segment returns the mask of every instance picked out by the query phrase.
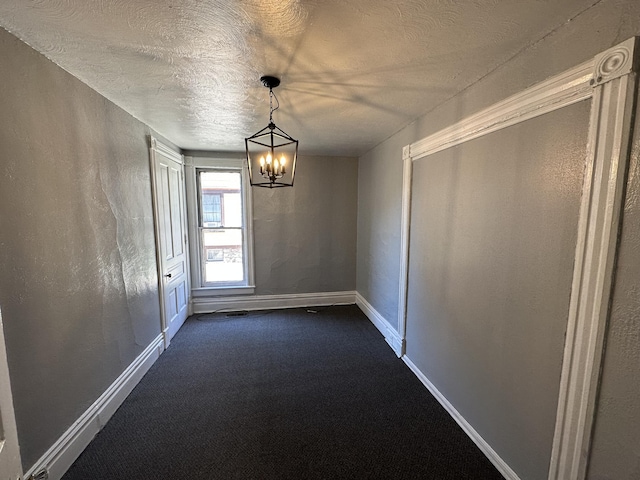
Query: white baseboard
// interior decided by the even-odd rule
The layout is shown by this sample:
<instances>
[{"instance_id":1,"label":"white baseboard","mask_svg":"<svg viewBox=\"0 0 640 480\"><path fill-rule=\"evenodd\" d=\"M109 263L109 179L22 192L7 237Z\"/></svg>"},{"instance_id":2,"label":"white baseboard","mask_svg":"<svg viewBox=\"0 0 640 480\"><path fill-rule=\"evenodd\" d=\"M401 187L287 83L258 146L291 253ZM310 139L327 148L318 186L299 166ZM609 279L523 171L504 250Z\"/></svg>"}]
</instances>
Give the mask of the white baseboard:
<instances>
[{"instance_id":1,"label":"white baseboard","mask_svg":"<svg viewBox=\"0 0 640 480\"><path fill-rule=\"evenodd\" d=\"M45 469L48 473L48 480L60 480L64 474L96 435L100 431L144 375L158 358L164 349L163 335L159 335L129 366L113 383L24 475L25 480Z\"/></svg>"},{"instance_id":2,"label":"white baseboard","mask_svg":"<svg viewBox=\"0 0 640 480\"><path fill-rule=\"evenodd\" d=\"M344 291L342 292L329 292L275 295L247 295L216 297L193 297L192 302L192 309L194 314L198 314L225 311L265 310L273 309L336 305L347 305L355 303L356 291Z\"/></svg>"},{"instance_id":3,"label":"white baseboard","mask_svg":"<svg viewBox=\"0 0 640 480\"><path fill-rule=\"evenodd\" d=\"M446 398L428 379L410 359L406 355L401 358L418 378L471 439L504 477L508 480L520 480L517 475L509 466L492 448L481 436L464 418Z\"/></svg>"},{"instance_id":4,"label":"white baseboard","mask_svg":"<svg viewBox=\"0 0 640 480\"><path fill-rule=\"evenodd\" d=\"M387 342L399 358L403 355L403 340L400 335L382 315L372 306L368 302L360 293L356 293L356 299L355 301L358 306L382 334Z\"/></svg>"}]
</instances>

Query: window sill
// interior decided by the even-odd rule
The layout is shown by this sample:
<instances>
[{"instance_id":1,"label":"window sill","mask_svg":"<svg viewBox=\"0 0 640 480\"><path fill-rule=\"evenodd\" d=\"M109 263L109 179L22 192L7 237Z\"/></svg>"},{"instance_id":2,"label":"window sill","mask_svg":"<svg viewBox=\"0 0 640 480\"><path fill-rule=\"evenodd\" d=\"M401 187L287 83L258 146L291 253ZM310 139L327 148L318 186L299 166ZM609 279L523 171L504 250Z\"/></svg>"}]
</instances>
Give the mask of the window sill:
<instances>
[{"instance_id":1,"label":"window sill","mask_svg":"<svg viewBox=\"0 0 640 480\"><path fill-rule=\"evenodd\" d=\"M191 290L193 298L220 296L241 295L250 295L254 294L255 286L231 286L227 287L206 287L194 288Z\"/></svg>"}]
</instances>

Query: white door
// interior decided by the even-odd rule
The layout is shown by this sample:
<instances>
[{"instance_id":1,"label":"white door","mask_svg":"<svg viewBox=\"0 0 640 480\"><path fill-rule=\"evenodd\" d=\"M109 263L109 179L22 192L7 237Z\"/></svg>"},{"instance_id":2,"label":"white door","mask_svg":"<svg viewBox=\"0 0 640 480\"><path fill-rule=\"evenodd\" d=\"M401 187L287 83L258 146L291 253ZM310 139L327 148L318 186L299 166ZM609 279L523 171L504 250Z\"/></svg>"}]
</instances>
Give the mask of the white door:
<instances>
[{"instance_id":1,"label":"white door","mask_svg":"<svg viewBox=\"0 0 640 480\"><path fill-rule=\"evenodd\" d=\"M13 405L5 346L2 319L2 315L0 311L0 480L16 480L22 476L22 470Z\"/></svg>"},{"instance_id":2,"label":"white door","mask_svg":"<svg viewBox=\"0 0 640 480\"><path fill-rule=\"evenodd\" d=\"M154 181L154 204L156 216L156 235L158 247L158 260L160 283L162 326L165 338L165 346L169 345L171 339L182 325L188 315L189 285L185 201L184 178L182 156L165 147L156 140L152 139L151 155Z\"/></svg>"}]
</instances>

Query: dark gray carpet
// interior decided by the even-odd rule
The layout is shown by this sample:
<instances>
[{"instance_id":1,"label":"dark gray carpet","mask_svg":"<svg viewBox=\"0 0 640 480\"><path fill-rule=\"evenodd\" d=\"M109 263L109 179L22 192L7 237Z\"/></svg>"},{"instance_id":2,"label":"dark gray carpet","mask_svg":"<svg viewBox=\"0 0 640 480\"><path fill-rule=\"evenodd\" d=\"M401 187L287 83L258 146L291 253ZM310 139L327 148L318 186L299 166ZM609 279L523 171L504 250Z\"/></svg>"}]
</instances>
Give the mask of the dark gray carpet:
<instances>
[{"instance_id":1,"label":"dark gray carpet","mask_svg":"<svg viewBox=\"0 0 640 480\"><path fill-rule=\"evenodd\" d=\"M502 479L502 477L401 360L397 358L376 329L356 306L334 306L309 313L304 309L251 313L237 318L222 313L189 318L171 344L107 424L65 475L63 480L180 479Z\"/></svg>"}]
</instances>

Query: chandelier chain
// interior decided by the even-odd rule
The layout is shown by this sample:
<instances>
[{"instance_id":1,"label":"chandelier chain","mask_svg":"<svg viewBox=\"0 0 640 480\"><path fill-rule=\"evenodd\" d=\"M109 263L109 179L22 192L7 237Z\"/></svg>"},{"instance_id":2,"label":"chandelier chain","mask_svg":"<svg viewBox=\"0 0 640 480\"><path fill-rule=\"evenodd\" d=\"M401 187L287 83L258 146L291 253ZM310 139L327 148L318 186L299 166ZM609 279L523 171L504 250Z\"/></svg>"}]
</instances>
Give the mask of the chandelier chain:
<instances>
[{"instance_id":1,"label":"chandelier chain","mask_svg":"<svg viewBox=\"0 0 640 480\"><path fill-rule=\"evenodd\" d=\"M270 103L270 115L269 119L270 123L274 123L272 118L273 112L277 110L279 107L279 101L272 88L270 88L270 99L269 97ZM275 99L276 103L276 107L274 109L273 106L273 99Z\"/></svg>"}]
</instances>

